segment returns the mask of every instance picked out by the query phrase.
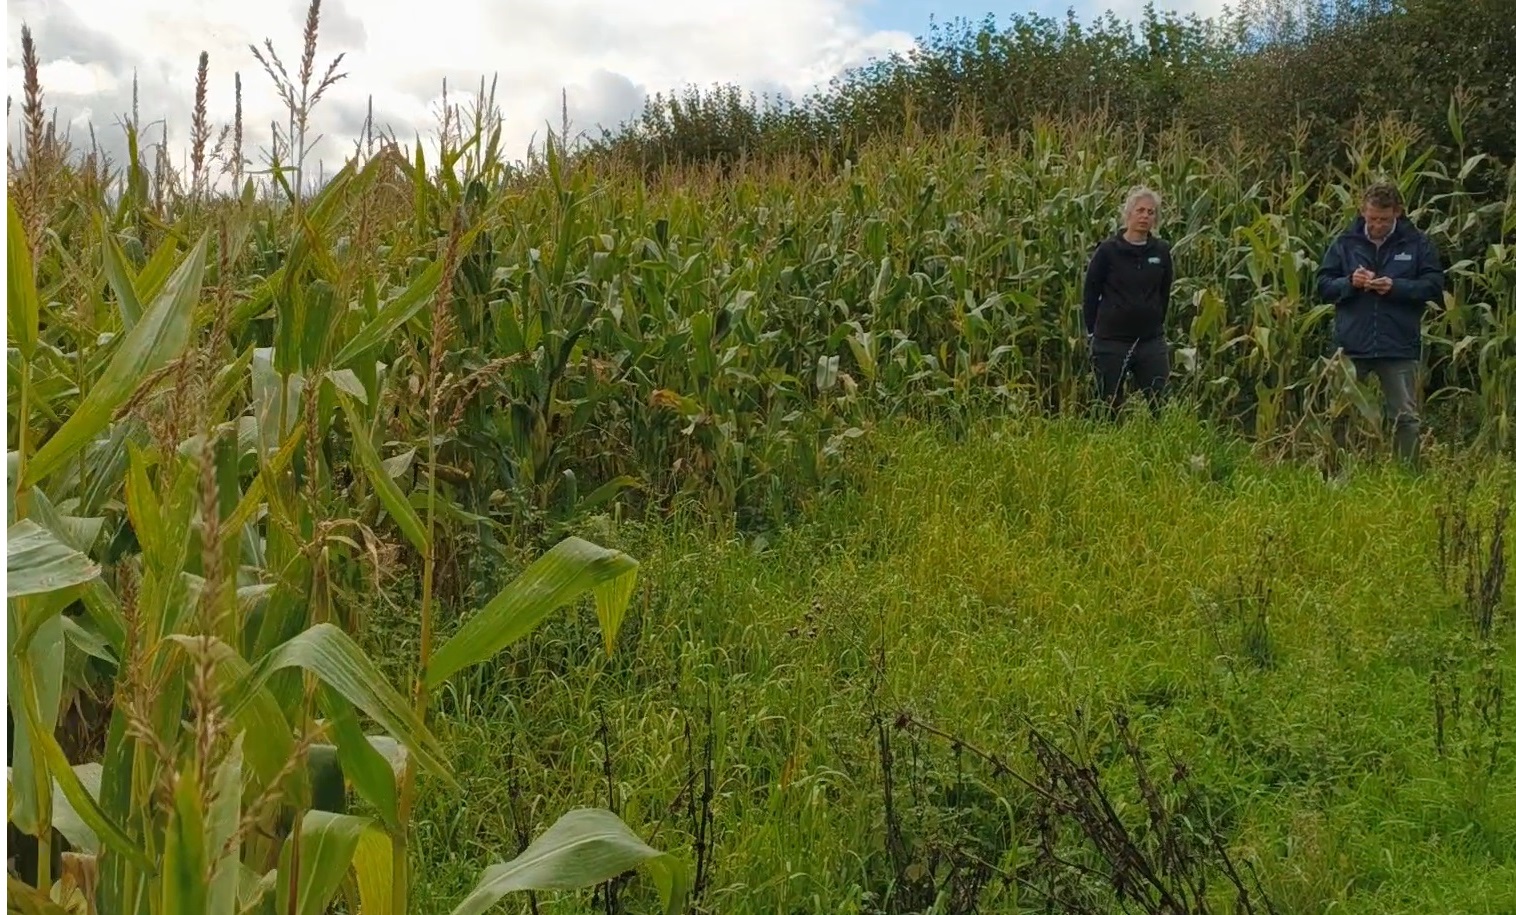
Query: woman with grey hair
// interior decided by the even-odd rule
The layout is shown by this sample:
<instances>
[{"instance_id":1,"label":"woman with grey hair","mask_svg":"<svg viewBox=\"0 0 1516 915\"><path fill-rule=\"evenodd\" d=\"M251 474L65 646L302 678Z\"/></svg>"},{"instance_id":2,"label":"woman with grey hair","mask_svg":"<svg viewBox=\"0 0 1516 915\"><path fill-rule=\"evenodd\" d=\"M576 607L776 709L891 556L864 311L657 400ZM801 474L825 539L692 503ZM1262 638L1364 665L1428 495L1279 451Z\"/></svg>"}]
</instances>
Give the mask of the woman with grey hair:
<instances>
[{"instance_id":1,"label":"woman with grey hair","mask_svg":"<svg viewBox=\"0 0 1516 915\"><path fill-rule=\"evenodd\" d=\"M1128 374L1156 413L1170 374L1169 350L1165 330L1174 275L1170 245L1155 234L1161 202L1160 194L1144 185L1129 191L1122 210L1122 228L1097 244L1088 265L1083 286L1083 319L1090 348L1098 399L1115 413L1125 401L1124 383Z\"/></svg>"}]
</instances>

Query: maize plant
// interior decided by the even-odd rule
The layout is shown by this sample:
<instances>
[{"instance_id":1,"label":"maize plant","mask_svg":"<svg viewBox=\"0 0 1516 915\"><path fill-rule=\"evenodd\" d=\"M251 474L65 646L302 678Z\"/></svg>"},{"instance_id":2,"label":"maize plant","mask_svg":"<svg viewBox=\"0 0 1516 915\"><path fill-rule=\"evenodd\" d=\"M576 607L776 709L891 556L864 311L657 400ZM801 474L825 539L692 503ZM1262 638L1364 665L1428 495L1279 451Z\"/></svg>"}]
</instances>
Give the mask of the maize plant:
<instances>
[{"instance_id":1,"label":"maize plant","mask_svg":"<svg viewBox=\"0 0 1516 915\"><path fill-rule=\"evenodd\" d=\"M125 192L114 199L40 143L12 175L7 237L11 441L8 453L8 818L14 855L8 895L24 911L86 913L323 913L336 900L365 915L411 910L411 813L422 778L458 792L445 749L428 725L428 696L455 673L493 658L560 608L592 596L608 653L628 607L639 564L627 555L572 537L559 540L443 641L434 637L436 547L455 503L441 492L444 425L462 394L449 369L458 261L484 231L498 231L499 211L449 212L443 232L425 221L384 230L419 232L406 249L375 250L374 219L408 164L382 154L353 160L312 196L274 170L281 201L259 200L251 183L227 199L161 185L140 193L141 170L128 168ZM682 909L683 864L647 845L609 810L569 810L518 856L488 869L454 912L482 912L513 891L589 887L638 866L653 877L670 911ZM422 640L407 685L393 684L358 644L362 604L401 545L418 557Z\"/></svg>"},{"instance_id":2,"label":"maize plant","mask_svg":"<svg viewBox=\"0 0 1516 915\"><path fill-rule=\"evenodd\" d=\"M201 233L155 289L119 257L109 235L99 244L100 272L114 272L120 329L94 352L67 352L63 325L35 282L27 235L12 205L8 239L10 326L18 381L17 444L11 453L8 558L9 708L14 726L9 822L37 848L24 881L72 912L320 912L341 892L361 913L407 910L407 820L416 778L424 773L455 789L442 748L425 723L427 690L503 649L558 607L592 591L609 651L627 606L638 565L629 557L571 537L547 552L434 652L424 639L410 698L386 680L349 635L356 598L342 590L357 566L387 547L365 518L371 504L383 510L430 566L438 512L432 490L420 510L401 492L373 440L388 372L372 352L389 316L435 300L439 271L427 267L369 317L344 326L330 303L343 280L319 244L281 268L297 279L271 293L280 327L304 328L268 348L250 341L234 352L230 300L205 281L209 259L226 275L239 226ZM645 845L608 811L576 811L558 823L518 860L491 870L457 912L481 911L509 890L594 884L633 864L648 863L676 901L678 865ZM69 693L85 688L88 666L110 679L109 713L96 760L84 761L56 736ZM83 396L54 373L77 359L94 367ZM354 512L333 485L338 468L353 475ZM309 210L318 225L339 203L323 195ZM366 817L346 813L348 788L375 812ZM435 425L438 373L432 365L427 402ZM340 435L340 463L321 454ZM436 449L428 449L428 481L435 478ZM12 890L43 902L13 878ZM422 595L423 633L432 611Z\"/></svg>"}]
</instances>

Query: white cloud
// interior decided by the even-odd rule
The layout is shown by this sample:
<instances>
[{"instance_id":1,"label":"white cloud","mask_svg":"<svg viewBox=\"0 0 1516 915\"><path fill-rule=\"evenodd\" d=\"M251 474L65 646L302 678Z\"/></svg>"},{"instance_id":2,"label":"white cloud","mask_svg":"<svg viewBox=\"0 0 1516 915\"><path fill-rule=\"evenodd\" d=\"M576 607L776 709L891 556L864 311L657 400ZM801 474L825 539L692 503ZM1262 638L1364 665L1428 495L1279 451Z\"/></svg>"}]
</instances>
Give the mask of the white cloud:
<instances>
[{"instance_id":1,"label":"white cloud","mask_svg":"<svg viewBox=\"0 0 1516 915\"><path fill-rule=\"evenodd\" d=\"M909 34L869 30L860 17L861 0L522 0L506 5L483 0L432 0L419 6L402 0L323 0L316 63L318 75L338 52L346 54L339 68L348 74L324 98L313 119L313 130L327 135L315 152L329 170L346 157L372 100L376 122L392 127L403 143L434 134L444 78L452 101L478 89L481 79L498 78L496 100L506 116L507 155L523 156L529 139L560 121L560 92L567 90L571 127L593 131L597 121L609 127L637 113L647 95L683 86L725 82L802 93L847 67L912 44ZM45 107L58 109L59 124L74 124L77 139L87 110L102 141L119 152L115 121L131 113L133 72L138 80L142 123L167 122L170 148L176 163L185 157L198 53L209 52L209 114L217 129L233 119L233 70L242 73L244 120L250 144L266 144L271 121L286 121L273 85L248 48L271 38L287 72L298 70L306 7L298 0L266 5L218 0L189 5L177 0L11 0L7 69L8 91L14 102L9 132L16 137L22 96L20 23L28 23L38 44Z\"/></svg>"},{"instance_id":2,"label":"white cloud","mask_svg":"<svg viewBox=\"0 0 1516 915\"><path fill-rule=\"evenodd\" d=\"M1201 18L1216 17L1222 14L1224 7L1237 5L1236 0L1153 0L1153 5L1158 12L1173 12L1183 16L1194 14ZM1136 22L1140 21L1147 0L1087 0L1084 7L1089 17L1094 18L1109 10L1119 17Z\"/></svg>"}]
</instances>

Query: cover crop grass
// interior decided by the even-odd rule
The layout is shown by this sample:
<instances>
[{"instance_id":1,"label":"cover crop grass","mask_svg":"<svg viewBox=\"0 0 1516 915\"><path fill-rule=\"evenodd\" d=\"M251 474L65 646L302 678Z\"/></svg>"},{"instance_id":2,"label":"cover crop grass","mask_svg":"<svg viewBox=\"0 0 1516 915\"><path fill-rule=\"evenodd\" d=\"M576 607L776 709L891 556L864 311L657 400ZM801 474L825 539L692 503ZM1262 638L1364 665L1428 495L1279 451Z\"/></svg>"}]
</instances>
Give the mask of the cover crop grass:
<instances>
[{"instance_id":1,"label":"cover crop grass","mask_svg":"<svg viewBox=\"0 0 1516 915\"><path fill-rule=\"evenodd\" d=\"M1239 867L1256 866L1259 886L1280 912L1493 912L1516 904L1516 763L1500 691L1513 677L1510 585L1494 599L1495 626L1482 635L1465 584L1490 570L1493 521L1516 487L1512 464L1450 467L1419 478L1392 468L1365 468L1344 485L1297 466L1261 463L1230 437L1183 416L1103 430L1072 422L982 421L960 437L909 424L882 432L852 487L771 540L712 536L704 524L586 522L587 534L640 556L645 591L615 659L595 656L590 615L564 617L439 697L439 729L468 792L422 799L425 896L448 900L466 885L481 851L517 841L520 826L574 804L609 803L693 860L698 836L708 844L700 900L709 912L890 912L918 863L943 891L976 859L994 867L973 909L938 900L936 912L1040 912L1047 876L1031 792L1013 775L899 719L923 723L1037 780L1027 734L1034 727L1102 772L1130 829L1140 834L1147 817L1130 768L1112 748L1114 715L1125 713L1156 777L1179 760ZM875 714L892 736L894 796L905 859L891 859ZM1060 854L1110 873L1070 822L1061 835ZM583 896L538 898L541 913L602 911ZM394 617L377 624L375 639L403 645L414 625ZM1109 886L1091 885L1089 912L1118 910ZM1226 883L1212 870L1213 906Z\"/></svg>"}]
</instances>

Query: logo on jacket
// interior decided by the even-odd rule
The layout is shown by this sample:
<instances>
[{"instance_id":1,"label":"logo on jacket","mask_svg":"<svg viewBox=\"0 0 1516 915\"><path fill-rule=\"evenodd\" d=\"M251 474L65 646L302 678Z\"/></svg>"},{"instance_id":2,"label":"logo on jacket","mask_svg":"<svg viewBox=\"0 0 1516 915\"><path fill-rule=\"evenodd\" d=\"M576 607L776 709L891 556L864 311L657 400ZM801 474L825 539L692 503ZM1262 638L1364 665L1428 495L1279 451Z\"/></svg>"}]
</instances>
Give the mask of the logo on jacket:
<instances>
[{"instance_id":1,"label":"logo on jacket","mask_svg":"<svg viewBox=\"0 0 1516 915\"><path fill-rule=\"evenodd\" d=\"M1161 263L1161 258L1157 256L1150 256L1147 261L1152 264L1157 264Z\"/></svg>"},{"instance_id":2,"label":"logo on jacket","mask_svg":"<svg viewBox=\"0 0 1516 915\"><path fill-rule=\"evenodd\" d=\"M1393 259L1397 261L1408 261L1412 260L1412 256L1410 253L1402 252L1403 253L1396 254Z\"/></svg>"}]
</instances>

